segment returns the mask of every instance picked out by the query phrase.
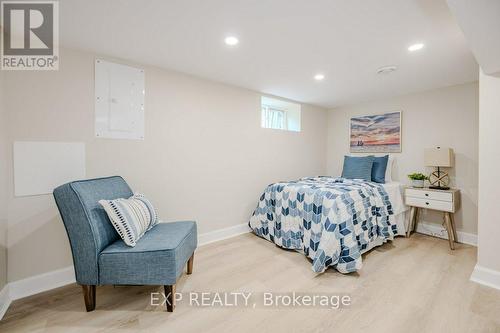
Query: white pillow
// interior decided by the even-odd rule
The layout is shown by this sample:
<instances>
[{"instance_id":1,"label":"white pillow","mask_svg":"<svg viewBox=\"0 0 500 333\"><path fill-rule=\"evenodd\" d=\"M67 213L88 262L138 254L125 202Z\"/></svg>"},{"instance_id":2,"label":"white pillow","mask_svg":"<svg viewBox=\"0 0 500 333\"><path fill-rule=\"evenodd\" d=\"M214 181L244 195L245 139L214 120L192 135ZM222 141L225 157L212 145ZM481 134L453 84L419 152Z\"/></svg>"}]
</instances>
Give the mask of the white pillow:
<instances>
[{"instance_id":1,"label":"white pillow","mask_svg":"<svg viewBox=\"0 0 500 333\"><path fill-rule=\"evenodd\" d=\"M139 239L143 236L145 232L155 226L159 221L155 210L150 201L141 194L136 194L127 199L121 198L113 200L100 200L99 202L106 212L113 226L128 247L129 246L134 247Z\"/></svg>"},{"instance_id":2,"label":"white pillow","mask_svg":"<svg viewBox=\"0 0 500 333\"><path fill-rule=\"evenodd\" d=\"M385 176L385 182L388 183L393 181L392 178L392 170L394 161L394 157L391 155L389 155L386 171Z\"/></svg>"},{"instance_id":3,"label":"white pillow","mask_svg":"<svg viewBox=\"0 0 500 333\"><path fill-rule=\"evenodd\" d=\"M148 230L149 230L159 223L160 221L157 214L156 210L152 204L143 194L139 193L135 193L133 197L134 198L142 201L147 207L150 212L151 217L150 220L150 224Z\"/></svg>"}]
</instances>

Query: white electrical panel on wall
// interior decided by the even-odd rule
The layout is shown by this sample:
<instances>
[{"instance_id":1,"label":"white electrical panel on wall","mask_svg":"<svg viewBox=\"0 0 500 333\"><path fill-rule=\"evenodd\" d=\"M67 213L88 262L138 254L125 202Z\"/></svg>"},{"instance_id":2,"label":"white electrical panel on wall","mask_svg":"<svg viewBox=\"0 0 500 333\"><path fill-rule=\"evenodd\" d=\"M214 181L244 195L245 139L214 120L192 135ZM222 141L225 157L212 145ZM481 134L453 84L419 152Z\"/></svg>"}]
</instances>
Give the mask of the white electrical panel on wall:
<instances>
[{"instance_id":1,"label":"white electrical panel on wall","mask_svg":"<svg viewBox=\"0 0 500 333\"><path fill-rule=\"evenodd\" d=\"M85 151L85 144L82 142L30 142L20 141L14 143L13 147L15 196L25 196L49 194L58 186L71 181L80 180L86 178Z\"/></svg>"},{"instance_id":2,"label":"white electrical panel on wall","mask_svg":"<svg viewBox=\"0 0 500 333\"><path fill-rule=\"evenodd\" d=\"M136 139L140 140L144 139L144 98L145 94L144 81L144 70L128 66L105 61L101 59L96 59L95 64L95 135L99 138L126 139Z\"/></svg>"}]
</instances>

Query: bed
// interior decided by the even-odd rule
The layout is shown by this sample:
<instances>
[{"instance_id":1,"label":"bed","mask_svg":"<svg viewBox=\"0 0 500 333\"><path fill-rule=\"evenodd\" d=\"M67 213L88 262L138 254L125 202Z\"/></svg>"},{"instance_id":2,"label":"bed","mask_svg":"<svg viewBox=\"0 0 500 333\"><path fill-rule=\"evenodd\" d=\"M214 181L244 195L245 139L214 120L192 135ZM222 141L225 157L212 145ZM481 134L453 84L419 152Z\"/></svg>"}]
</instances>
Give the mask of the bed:
<instances>
[{"instance_id":1,"label":"bed","mask_svg":"<svg viewBox=\"0 0 500 333\"><path fill-rule=\"evenodd\" d=\"M363 253L390 240L399 235L405 235L405 208L402 197L402 187L400 183L394 182L383 184L362 180L356 180L334 177L307 177L295 181L275 183L267 186L260 198L258 204L249 221L249 226L256 235L268 240L285 249L293 249L303 253L312 260L312 270L321 273L329 267L333 267L343 274L361 270Z\"/></svg>"}]
</instances>

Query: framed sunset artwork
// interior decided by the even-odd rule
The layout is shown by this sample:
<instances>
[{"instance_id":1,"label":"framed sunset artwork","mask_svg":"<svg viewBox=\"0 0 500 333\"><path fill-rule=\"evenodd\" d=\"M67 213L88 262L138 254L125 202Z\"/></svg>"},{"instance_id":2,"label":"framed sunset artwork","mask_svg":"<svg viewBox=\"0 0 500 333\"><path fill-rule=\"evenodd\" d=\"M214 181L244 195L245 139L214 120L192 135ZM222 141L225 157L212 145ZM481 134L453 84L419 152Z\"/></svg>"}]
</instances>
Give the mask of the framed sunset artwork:
<instances>
[{"instance_id":1,"label":"framed sunset artwork","mask_svg":"<svg viewBox=\"0 0 500 333\"><path fill-rule=\"evenodd\" d=\"M397 153L401 152L401 111L382 114L354 117L350 119L350 153Z\"/></svg>"}]
</instances>

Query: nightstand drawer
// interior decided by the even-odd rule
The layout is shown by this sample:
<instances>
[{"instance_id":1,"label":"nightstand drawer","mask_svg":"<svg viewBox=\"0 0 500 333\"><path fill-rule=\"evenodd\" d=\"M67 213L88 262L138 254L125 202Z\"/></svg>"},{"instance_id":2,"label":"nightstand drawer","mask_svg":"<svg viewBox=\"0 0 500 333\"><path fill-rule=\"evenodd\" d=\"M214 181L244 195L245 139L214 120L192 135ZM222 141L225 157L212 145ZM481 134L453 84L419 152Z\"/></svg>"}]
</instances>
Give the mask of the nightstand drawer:
<instances>
[{"instance_id":1,"label":"nightstand drawer","mask_svg":"<svg viewBox=\"0 0 500 333\"><path fill-rule=\"evenodd\" d=\"M453 194L450 192L428 191L424 190L407 188L405 191L405 195L408 197L419 198L423 199L436 200L451 202L453 201Z\"/></svg>"},{"instance_id":2,"label":"nightstand drawer","mask_svg":"<svg viewBox=\"0 0 500 333\"><path fill-rule=\"evenodd\" d=\"M454 212L453 202L449 201L435 200L426 199L422 198L418 198L407 196L406 199L406 204L410 206L432 209L442 211Z\"/></svg>"}]
</instances>

